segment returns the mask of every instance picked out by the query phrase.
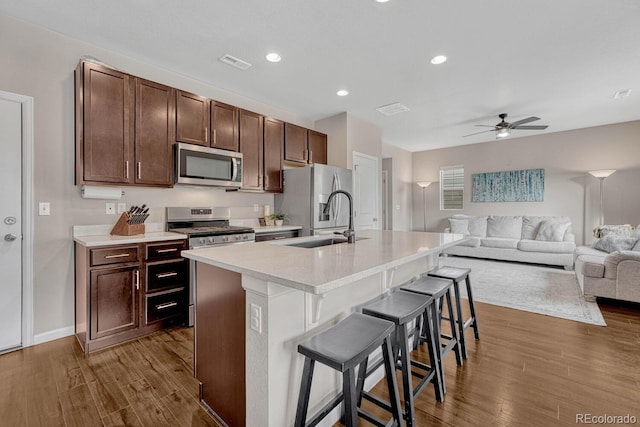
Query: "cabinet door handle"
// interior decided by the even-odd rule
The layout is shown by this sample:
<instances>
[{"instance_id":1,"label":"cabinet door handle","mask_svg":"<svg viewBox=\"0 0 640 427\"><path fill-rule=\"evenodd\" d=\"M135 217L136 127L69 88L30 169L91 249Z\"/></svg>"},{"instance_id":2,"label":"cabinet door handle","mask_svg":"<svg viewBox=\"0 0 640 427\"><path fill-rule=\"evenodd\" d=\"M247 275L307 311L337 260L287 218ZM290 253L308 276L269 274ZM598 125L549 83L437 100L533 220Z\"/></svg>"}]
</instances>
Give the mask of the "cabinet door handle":
<instances>
[{"instance_id":1,"label":"cabinet door handle","mask_svg":"<svg viewBox=\"0 0 640 427\"><path fill-rule=\"evenodd\" d=\"M137 270L135 272L135 282L136 290L139 290L140 288L140 272L141 271Z\"/></svg>"},{"instance_id":2,"label":"cabinet door handle","mask_svg":"<svg viewBox=\"0 0 640 427\"><path fill-rule=\"evenodd\" d=\"M137 179L141 179L141 162L137 162Z\"/></svg>"},{"instance_id":3,"label":"cabinet door handle","mask_svg":"<svg viewBox=\"0 0 640 427\"><path fill-rule=\"evenodd\" d=\"M312 150L309 150L309 157L308 161L309 163L313 163L312 156L313 153Z\"/></svg>"},{"instance_id":4,"label":"cabinet door handle","mask_svg":"<svg viewBox=\"0 0 640 427\"><path fill-rule=\"evenodd\" d=\"M131 254L127 253L123 253L121 254L107 255L106 254L105 259L109 259L120 258L127 257Z\"/></svg>"},{"instance_id":5,"label":"cabinet door handle","mask_svg":"<svg viewBox=\"0 0 640 427\"><path fill-rule=\"evenodd\" d=\"M157 253L164 253L175 252L179 249L175 248L172 248L168 249L161 249L157 250Z\"/></svg>"},{"instance_id":6,"label":"cabinet door handle","mask_svg":"<svg viewBox=\"0 0 640 427\"><path fill-rule=\"evenodd\" d=\"M156 310L162 310L173 307L177 306L179 304L176 302L168 302L170 303L166 303L160 304L155 306Z\"/></svg>"},{"instance_id":7,"label":"cabinet door handle","mask_svg":"<svg viewBox=\"0 0 640 427\"><path fill-rule=\"evenodd\" d=\"M208 142L208 127L205 127L205 142Z\"/></svg>"},{"instance_id":8,"label":"cabinet door handle","mask_svg":"<svg viewBox=\"0 0 640 427\"><path fill-rule=\"evenodd\" d=\"M125 177L127 181L129 178L129 160L125 161Z\"/></svg>"},{"instance_id":9,"label":"cabinet door handle","mask_svg":"<svg viewBox=\"0 0 640 427\"><path fill-rule=\"evenodd\" d=\"M213 139L212 141L213 145L216 145L217 141L217 138L216 129L213 129Z\"/></svg>"},{"instance_id":10,"label":"cabinet door handle","mask_svg":"<svg viewBox=\"0 0 640 427\"><path fill-rule=\"evenodd\" d=\"M305 160L307 160L307 156L308 150L304 149L306 150L303 150L303 160L307 161Z\"/></svg>"},{"instance_id":11,"label":"cabinet door handle","mask_svg":"<svg viewBox=\"0 0 640 427\"><path fill-rule=\"evenodd\" d=\"M176 272L168 272L170 273L166 273L156 274L156 277L159 279L165 278L178 276L178 273Z\"/></svg>"},{"instance_id":12,"label":"cabinet door handle","mask_svg":"<svg viewBox=\"0 0 640 427\"><path fill-rule=\"evenodd\" d=\"M269 186L269 177L267 174L265 177L265 187L268 188Z\"/></svg>"}]
</instances>

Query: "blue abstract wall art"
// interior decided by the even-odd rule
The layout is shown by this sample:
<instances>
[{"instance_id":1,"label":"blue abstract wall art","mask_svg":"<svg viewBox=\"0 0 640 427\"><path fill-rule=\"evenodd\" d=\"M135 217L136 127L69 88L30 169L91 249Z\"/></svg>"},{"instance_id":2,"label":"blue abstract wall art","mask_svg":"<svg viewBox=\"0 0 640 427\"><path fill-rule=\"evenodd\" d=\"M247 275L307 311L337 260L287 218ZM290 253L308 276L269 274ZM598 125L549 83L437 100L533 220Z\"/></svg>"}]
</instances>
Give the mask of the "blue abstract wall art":
<instances>
[{"instance_id":1,"label":"blue abstract wall art","mask_svg":"<svg viewBox=\"0 0 640 427\"><path fill-rule=\"evenodd\" d=\"M500 172L480 173L472 175L472 202L540 202L544 200L544 169L530 169L528 170L504 171Z\"/></svg>"}]
</instances>

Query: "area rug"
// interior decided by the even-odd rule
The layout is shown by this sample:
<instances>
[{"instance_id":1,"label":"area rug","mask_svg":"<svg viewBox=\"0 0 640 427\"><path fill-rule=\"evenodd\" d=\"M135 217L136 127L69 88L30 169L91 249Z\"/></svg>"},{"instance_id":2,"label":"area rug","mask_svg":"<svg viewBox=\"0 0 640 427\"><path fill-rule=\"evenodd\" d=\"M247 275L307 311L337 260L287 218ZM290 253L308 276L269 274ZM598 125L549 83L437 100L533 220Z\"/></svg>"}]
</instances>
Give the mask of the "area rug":
<instances>
[{"instance_id":1,"label":"area rug","mask_svg":"<svg viewBox=\"0 0 640 427\"><path fill-rule=\"evenodd\" d=\"M450 256L440 258L440 266L450 266L472 268L471 283L475 301L556 317L602 326L607 326L596 302L585 302L574 272L557 268L517 263L494 261ZM461 286L461 295L466 298L466 289Z\"/></svg>"}]
</instances>

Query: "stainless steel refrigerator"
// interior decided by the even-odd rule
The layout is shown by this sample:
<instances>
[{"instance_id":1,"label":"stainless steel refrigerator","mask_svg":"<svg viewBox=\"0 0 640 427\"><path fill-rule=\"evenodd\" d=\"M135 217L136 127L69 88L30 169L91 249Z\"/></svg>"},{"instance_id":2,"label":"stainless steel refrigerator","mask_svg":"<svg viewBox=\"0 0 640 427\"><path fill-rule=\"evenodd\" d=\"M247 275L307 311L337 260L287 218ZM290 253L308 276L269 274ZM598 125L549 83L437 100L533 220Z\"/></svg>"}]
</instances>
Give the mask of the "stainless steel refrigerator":
<instances>
[{"instance_id":1,"label":"stainless steel refrigerator","mask_svg":"<svg viewBox=\"0 0 640 427\"><path fill-rule=\"evenodd\" d=\"M343 231L348 228L349 220L349 208L347 198L341 194L335 195L328 213L324 215L323 211L331 192L339 189L352 193L352 170L320 164L313 164L301 168L289 169L284 169L284 190L282 194L275 194L275 211L286 215L289 224L302 226L301 236L326 234L330 234L336 231Z\"/></svg>"}]
</instances>

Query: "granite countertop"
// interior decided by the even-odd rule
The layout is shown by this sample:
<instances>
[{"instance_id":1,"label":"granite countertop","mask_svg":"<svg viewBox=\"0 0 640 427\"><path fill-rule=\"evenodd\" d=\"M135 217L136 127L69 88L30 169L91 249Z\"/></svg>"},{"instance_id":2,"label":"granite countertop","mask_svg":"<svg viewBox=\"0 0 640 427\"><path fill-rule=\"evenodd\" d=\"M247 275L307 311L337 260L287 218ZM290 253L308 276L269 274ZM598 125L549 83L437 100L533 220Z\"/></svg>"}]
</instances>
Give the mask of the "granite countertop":
<instances>
[{"instance_id":1,"label":"granite countertop","mask_svg":"<svg viewBox=\"0 0 640 427\"><path fill-rule=\"evenodd\" d=\"M288 243L326 239L326 236L308 237L256 243L248 245L239 245L183 251L182 256L201 262L261 279L270 281L314 294L322 294L357 280L441 251L469 239L461 234L363 230L356 232L356 236L362 239L353 244L346 243L315 248L304 248L287 246Z\"/></svg>"},{"instance_id":2,"label":"granite countertop","mask_svg":"<svg viewBox=\"0 0 640 427\"><path fill-rule=\"evenodd\" d=\"M86 247L96 247L147 242L176 240L188 238L183 234L163 231L164 224L160 223L150 223L145 226L146 233L137 235L127 236L117 236L109 234L113 225L73 226L73 235L74 241Z\"/></svg>"}]
</instances>

